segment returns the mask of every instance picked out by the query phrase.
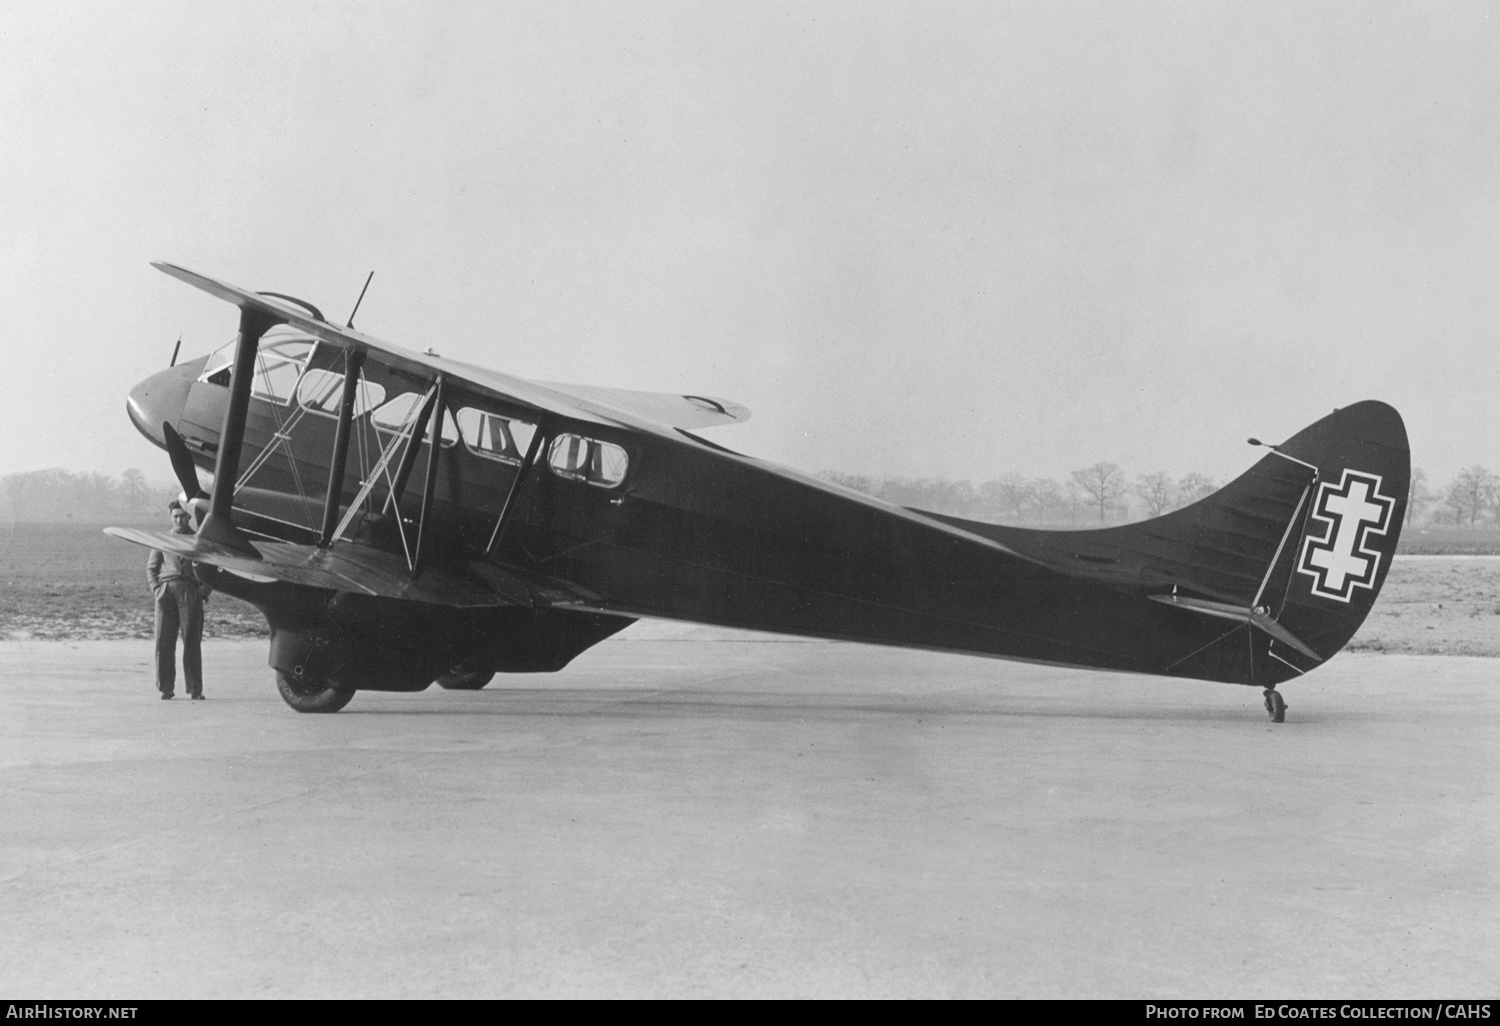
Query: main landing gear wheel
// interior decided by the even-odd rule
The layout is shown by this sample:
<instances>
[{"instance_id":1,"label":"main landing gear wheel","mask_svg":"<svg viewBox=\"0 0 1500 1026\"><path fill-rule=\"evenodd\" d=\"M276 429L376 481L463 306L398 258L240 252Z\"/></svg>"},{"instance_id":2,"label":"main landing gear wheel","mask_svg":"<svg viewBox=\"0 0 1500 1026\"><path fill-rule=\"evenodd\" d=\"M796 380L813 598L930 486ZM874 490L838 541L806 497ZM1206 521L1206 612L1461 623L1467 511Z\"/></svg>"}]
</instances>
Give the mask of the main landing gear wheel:
<instances>
[{"instance_id":1,"label":"main landing gear wheel","mask_svg":"<svg viewBox=\"0 0 1500 1026\"><path fill-rule=\"evenodd\" d=\"M457 690L478 690L483 688L492 680L495 675L494 671L475 671L450 673L439 676L435 682L444 689Z\"/></svg>"},{"instance_id":2,"label":"main landing gear wheel","mask_svg":"<svg viewBox=\"0 0 1500 1026\"><path fill-rule=\"evenodd\" d=\"M1267 688L1264 692L1266 709L1272 721L1276 723L1282 723L1285 719L1286 704L1280 693L1273 688Z\"/></svg>"},{"instance_id":3,"label":"main landing gear wheel","mask_svg":"<svg viewBox=\"0 0 1500 1026\"><path fill-rule=\"evenodd\" d=\"M277 670L276 675L278 691L289 706L300 713L332 713L341 710L354 696L354 688L338 688L327 682L307 679L300 680L289 674Z\"/></svg>"}]
</instances>

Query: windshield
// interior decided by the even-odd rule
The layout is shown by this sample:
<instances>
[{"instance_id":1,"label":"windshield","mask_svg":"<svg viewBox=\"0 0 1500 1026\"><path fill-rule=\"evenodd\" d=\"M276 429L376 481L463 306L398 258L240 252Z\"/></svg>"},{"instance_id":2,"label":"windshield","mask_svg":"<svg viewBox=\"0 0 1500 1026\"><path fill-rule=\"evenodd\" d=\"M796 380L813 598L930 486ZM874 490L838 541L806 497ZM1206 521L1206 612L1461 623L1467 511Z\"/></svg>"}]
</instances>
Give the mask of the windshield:
<instances>
[{"instance_id":1,"label":"windshield","mask_svg":"<svg viewBox=\"0 0 1500 1026\"><path fill-rule=\"evenodd\" d=\"M285 326L277 326L266 332L259 345L251 394L257 398L283 405L289 402L316 345L315 338ZM215 351L209 358L198 381L228 388L237 344L237 339Z\"/></svg>"}]
</instances>

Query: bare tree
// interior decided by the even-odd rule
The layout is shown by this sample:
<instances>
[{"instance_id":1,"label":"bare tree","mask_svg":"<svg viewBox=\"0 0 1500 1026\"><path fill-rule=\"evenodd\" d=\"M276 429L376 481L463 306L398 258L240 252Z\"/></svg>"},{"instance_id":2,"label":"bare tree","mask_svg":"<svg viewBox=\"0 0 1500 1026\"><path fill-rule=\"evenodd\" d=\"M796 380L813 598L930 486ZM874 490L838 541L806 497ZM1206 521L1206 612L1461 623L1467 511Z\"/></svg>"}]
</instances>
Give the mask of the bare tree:
<instances>
[{"instance_id":1,"label":"bare tree","mask_svg":"<svg viewBox=\"0 0 1500 1026\"><path fill-rule=\"evenodd\" d=\"M822 479L849 489L869 495L875 495L881 483L867 476L851 474L835 471L824 471L816 475Z\"/></svg>"},{"instance_id":2,"label":"bare tree","mask_svg":"<svg viewBox=\"0 0 1500 1026\"><path fill-rule=\"evenodd\" d=\"M1177 506L1178 487L1165 472L1158 471L1138 477L1133 489L1134 493L1145 503L1149 516L1158 517Z\"/></svg>"},{"instance_id":3,"label":"bare tree","mask_svg":"<svg viewBox=\"0 0 1500 1026\"><path fill-rule=\"evenodd\" d=\"M931 505L926 508L959 516L971 517L976 513L978 504L978 495L971 482L967 480L952 482L944 480L931 482Z\"/></svg>"},{"instance_id":4,"label":"bare tree","mask_svg":"<svg viewBox=\"0 0 1500 1026\"><path fill-rule=\"evenodd\" d=\"M998 520L1014 523L1021 521L1024 516L1030 494L1027 483L1020 473L1010 472L999 478L981 483L979 491L979 502L983 516Z\"/></svg>"},{"instance_id":5,"label":"bare tree","mask_svg":"<svg viewBox=\"0 0 1500 1026\"><path fill-rule=\"evenodd\" d=\"M1048 478L1037 478L1027 485L1027 501L1032 521L1041 524L1060 522L1068 510L1068 504L1062 488L1057 481Z\"/></svg>"},{"instance_id":6,"label":"bare tree","mask_svg":"<svg viewBox=\"0 0 1500 1026\"><path fill-rule=\"evenodd\" d=\"M822 479L883 500L895 505L959 516L974 516L979 512L980 502L979 495L969 481L951 481L944 479L914 479L898 477L877 478L834 471L822 471L818 476Z\"/></svg>"},{"instance_id":7,"label":"bare tree","mask_svg":"<svg viewBox=\"0 0 1500 1026\"><path fill-rule=\"evenodd\" d=\"M1219 486L1215 480L1198 472L1191 472L1178 481L1176 507L1186 506L1207 497L1217 491Z\"/></svg>"},{"instance_id":8,"label":"bare tree","mask_svg":"<svg viewBox=\"0 0 1500 1026\"><path fill-rule=\"evenodd\" d=\"M1432 505L1436 497L1429 487L1425 471L1420 468L1415 468L1412 472L1406 517L1408 523L1416 524Z\"/></svg>"},{"instance_id":9,"label":"bare tree","mask_svg":"<svg viewBox=\"0 0 1500 1026\"><path fill-rule=\"evenodd\" d=\"M10 475L4 479L4 486L12 501L16 516L22 519L40 521L77 520L89 522L105 522L119 507L118 484L109 476L95 472L78 473L53 468L45 470Z\"/></svg>"},{"instance_id":10,"label":"bare tree","mask_svg":"<svg viewBox=\"0 0 1500 1026\"><path fill-rule=\"evenodd\" d=\"M1084 490L1078 481L1070 476L1064 483L1064 495L1066 504L1068 523L1073 526L1077 526L1080 510L1084 503Z\"/></svg>"},{"instance_id":11,"label":"bare tree","mask_svg":"<svg viewBox=\"0 0 1500 1026\"><path fill-rule=\"evenodd\" d=\"M148 506L149 490L143 473L139 469L131 468L122 472L121 478L120 495L126 510L133 512L141 511Z\"/></svg>"},{"instance_id":12,"label":"bare tree","mask_svg":"<svg viewBox=\"0 0 1500 1026\"><path fill-rule=\"evenodd\" d=\"M1445 505L1452 511L1455 523L1475 526L1484 513L1495 506L1500 495L1500 478L1481 466L1463 469L1449 487L1444 498Z\"/></svg>"},{"instance_id":13,"label":"bare tree","mask_svg":"<svg viewBox=\"0 0 1500 1026\"><path fill-rule=\"evenodd\" d=\"M1088 497L1090 507L1097 509L1099 522L1104 524L1107 512L1118 507L1126 492L1125 478L1119 466L1111 462L1101 461L1092 466L1072 472L1072 479Z\"/></svg>"},{"instance_id":14,"label":"bare tree","mask_svg":"<svg viewBox=\"0 0 1500 1026\"><path fill-rule=\"evenodd\" d=\"M873 494L887 502L900 506L926 508L926 481L898 477L881 479Z\"/></svg>"}]
</instances>

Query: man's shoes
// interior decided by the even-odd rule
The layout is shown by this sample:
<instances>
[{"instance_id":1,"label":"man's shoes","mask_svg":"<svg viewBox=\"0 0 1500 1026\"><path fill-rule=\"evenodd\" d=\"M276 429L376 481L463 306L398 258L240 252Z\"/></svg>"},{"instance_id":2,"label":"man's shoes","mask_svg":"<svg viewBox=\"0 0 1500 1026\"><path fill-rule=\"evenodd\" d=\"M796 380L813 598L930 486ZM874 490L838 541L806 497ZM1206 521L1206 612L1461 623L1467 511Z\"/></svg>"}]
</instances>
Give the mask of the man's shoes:
<instances>
[{"instance_id":1,"label":"man's shoes","mask_svg":"<svg viewBox=\"0 0 1500 1026\"><path fill-rule=\"evenodd\" d=\"M161 700L170 700L175 696L171 693L164 692L160 694Z\"/></svg>"},{"instance_id":2,"label":"man's shoes","mask_svg":"<svg viewBox=\"0 0 1500 1026\"><path fill-rule=\"evenodd\" d=\"M205 696L201 693L195 693L190 695L191 700L204 700Z\"/></svg>"}]
</instances>

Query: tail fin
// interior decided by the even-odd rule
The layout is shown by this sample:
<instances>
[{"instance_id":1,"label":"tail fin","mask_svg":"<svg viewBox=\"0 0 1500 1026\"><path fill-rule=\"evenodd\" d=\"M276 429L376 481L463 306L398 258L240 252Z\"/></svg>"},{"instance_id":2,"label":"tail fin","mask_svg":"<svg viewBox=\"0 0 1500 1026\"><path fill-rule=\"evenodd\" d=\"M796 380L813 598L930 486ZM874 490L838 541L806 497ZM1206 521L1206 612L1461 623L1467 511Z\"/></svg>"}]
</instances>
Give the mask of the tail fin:
<instances>
[{"instance_id":1,"label":"tail fin","mask_svg":"<svg viewBox=\"0 0 1500 1026\"><path fill-rule=\"evenodd\" d=\"M1410 451L1403 422L1392 406L1369 400L1339 410L1299 432L1226 487L1199 502L1161 518L1108 531L1122 549L1157 551L1156 571L1173 579L1170 595L1146 582L1147 598L1219 619L1223 630L1209 643L1180 657L1169 653L1159 673L1265 686L1303 674L1335 655L1352 638L1375 603L1400 538L1410 483ZM1238 620L1244 629L1230 628L1225 620Z\"/></svg>"},{"instance_id":2,"label":"tail fin","mask_svg":"<svg viewBox=\"0 0 1500 1026\"><path fill-rule=\"evenodd\" d=\"M1318 468L1286 550L1275 563L1260 602L1271 617L1325 659L1336 653L1352 638L1372 608L1388 572L1403 526L1411 476L1409 444L1401 417L1391 406L1368 400L1342 409L1310 426L1277 448L1276 455L1301 461ZM1316 664L1304 656L1272 641L1267 655L1302 673Z\"/></svg>"},{"instance_id":3,"label":"tail fin","mask_svg":"<svg viewBox=\"0 0 1500 1026\"><path fill-rule=\"evenodd\" d=\"M1164 606L1153 633L1152 655L1139 667L1149 672L1245 684L1270 685L1304 673L1337 653L1356 632L1375 602L1399 540L1410 482L1410 455L1404 424L1392 406L1367 400L1334 412L1285 441L1240 477L1207 498L1159 518L1113 528L1083 531L1047 531L964 523L966 527L1062 571Z\"/></svg>"}]
</instances>

